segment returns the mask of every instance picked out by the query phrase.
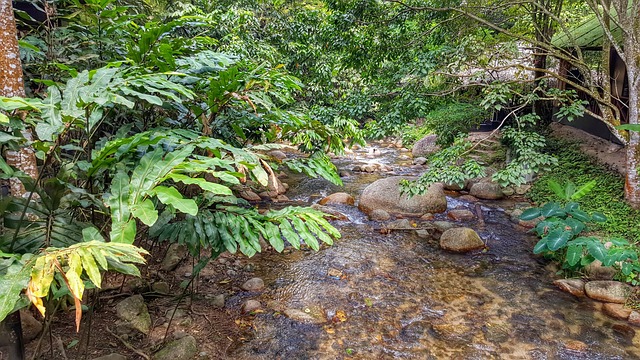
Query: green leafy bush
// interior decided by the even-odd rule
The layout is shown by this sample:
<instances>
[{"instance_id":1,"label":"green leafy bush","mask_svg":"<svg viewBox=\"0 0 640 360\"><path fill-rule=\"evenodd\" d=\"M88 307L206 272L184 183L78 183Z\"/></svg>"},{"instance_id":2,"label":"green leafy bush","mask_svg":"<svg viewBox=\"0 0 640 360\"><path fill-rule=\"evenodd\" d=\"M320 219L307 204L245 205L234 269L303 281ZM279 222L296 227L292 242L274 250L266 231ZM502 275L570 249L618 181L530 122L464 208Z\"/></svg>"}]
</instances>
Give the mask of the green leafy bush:
<instances>
[{"instance_id":1,"label":"green leafy bush","mask_svg":"<svg viewBox=\"0 0 640 360\"><path fill-rule=\"evenodd\" d=\"M582 210L577 201L593 190L596 185L596 181L591 181L578 188L570 181L564 187L551 179L548 184L551 191L558 197L563 200L563 203L550 202L540 207L535 207L525 210L519 218L526 221L543 218L535 227L534 232L541 238L532 251L536 254L543 254L561 263L563 269L572 275L596 260L600 261L603 266L614 267L618 270L618 278L636 285L639 283L640 265L638 261L638 248L625 239L621 238L604 238L593 236L581 236L582 233L589 231L588 224L593 223L606 223L607 219L605 215L599 212L588 213Z\"/></svg>"},{"instance_id":2,"label":"green leafy bush","mask_svg":"<svg viewBox=\"0 0 640 360\"><path fill-rule=\"evenodd\" d=\"M437 144L443 146L447 146L453 144L456 137L460 134L467 134L469 130L476 127L490 115L484 108L477 104L460 102L452 102L439 107L429 112L425 118L425 126L438 135Z\"/></svg>"},{"instance_id":3,"label":"green leafy bush","mask_svg":"<svg viewBox=\"0 0 640 360\"><path fill-rule=\"evenodd\" d=\"M548 186L549 179L561 183L571 182L576 183L586 183L592 180L597 183L594 187L581 201L581 208L588 212L600 212L606 215L607 222L594 224L593 229L610 236L626 238L632 243L638 243L640 239L640 211L632 209L623 199L624 180L622 176L613 170L597 163L590 157L580 150L579 145L574 142L549 137L543 152L555 154L559 162L551 166L549 170L540 174L527 195L529 199L538 204L557 201L558 197Z\"/></svg>"}]
</instances>

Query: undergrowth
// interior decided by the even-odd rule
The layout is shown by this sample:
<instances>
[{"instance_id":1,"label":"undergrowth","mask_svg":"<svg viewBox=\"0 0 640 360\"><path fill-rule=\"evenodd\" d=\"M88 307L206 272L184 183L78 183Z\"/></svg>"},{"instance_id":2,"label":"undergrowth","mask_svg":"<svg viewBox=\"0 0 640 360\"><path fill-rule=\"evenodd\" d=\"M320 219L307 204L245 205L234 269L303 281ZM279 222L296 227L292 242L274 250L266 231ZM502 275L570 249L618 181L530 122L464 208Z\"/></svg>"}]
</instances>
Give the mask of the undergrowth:
<instances>
[{"instance_id":1,"label":"undergrowth","mask_svg":"<svg viewBox=\"0 0 640 360\"><path fill-rule=\"evenodd\" d=\"M555 155L559 162L548 171L540 175L527 195L531 201L540 204L559 200L556 195L548 188L548 180L554 180L560 183L572 182L578 185L584 184L592 180L596 180L596 185L592 191L580 201L581 208L588 212L596 211L605 214L608 220L604 223L600 223L593 226L594 230L602 232L610 236L621 236L633 243L640 244L640 211L632 209L624 200L624 180L622 176L606 166L598 164L589 156L581 152L577 143L571 141L554 138L548 138L547 145L545 150Z\"/></svg>"}]
</instances>

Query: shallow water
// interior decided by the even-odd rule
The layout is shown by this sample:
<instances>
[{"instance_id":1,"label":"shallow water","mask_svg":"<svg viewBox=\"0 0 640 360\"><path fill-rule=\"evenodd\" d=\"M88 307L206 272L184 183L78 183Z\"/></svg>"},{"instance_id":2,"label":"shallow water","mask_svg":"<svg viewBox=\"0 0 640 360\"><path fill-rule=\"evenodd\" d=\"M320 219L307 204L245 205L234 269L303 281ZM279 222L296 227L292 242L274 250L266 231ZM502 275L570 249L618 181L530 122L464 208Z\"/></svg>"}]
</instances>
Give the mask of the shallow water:
<instances>
[{"instance_id":1,"label":"shallow water","mask_svg":"<svg viewBox=\"0 0 640 360\"><path fill-rule=\"evenodd\" d=\"M553 279L541 260L530 255L535 239L514 226L497 204L485 203L482 208L484 223L471 222L464 225L475 228L488 245L487 251L469 255L452 254L441 251L434 240L419 239L412 231L398 230L385 235L380 233L380 224L368 221L355 207L337 207L354 221L335 223L344 236L334 244L319 251L295 251L288 254L264 253L253 259L256 274L265 280L268 288L261 294L244 294L261 300L269 310L256 316L254 337L234 348L228 356L238 359L573 359L640 359L639 336L627 325L601 315L593 301L576 299L550 285ZM356 195L369 183L384 174L354 174L344 179L346 191ZM280 314L286 309L297 309L325 322L321 324L299 323ZM291 193L300 200L314 201L318 196L304 195L306 186L320 194L324 189L318 184L294 186L290 181ZM395 166L394 172L406 174L406 169L397 165L397 152L386 150L377 160ZM349 169L354 162L371 160L366 149L352 158L335 161L341 169ZM450 197L449 208L464 207L474 210L477 206ZM418 221L417 228L429 225Z\"/></svg>"}]
</instances>

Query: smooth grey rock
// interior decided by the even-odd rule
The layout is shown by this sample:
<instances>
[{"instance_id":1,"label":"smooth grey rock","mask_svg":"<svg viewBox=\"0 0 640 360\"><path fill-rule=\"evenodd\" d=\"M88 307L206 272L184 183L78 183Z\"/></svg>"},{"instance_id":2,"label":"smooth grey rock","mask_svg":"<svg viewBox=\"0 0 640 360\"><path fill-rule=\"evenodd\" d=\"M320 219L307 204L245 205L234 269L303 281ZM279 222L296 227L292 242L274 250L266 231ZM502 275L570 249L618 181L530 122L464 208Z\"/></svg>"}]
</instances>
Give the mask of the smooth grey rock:
<instances>
[{"instance_id":1,"label":"smooth grey rock","mask_svg":"<svg viewBox=\"0 0 640 360\"><path fill-rule=\"evenodd\" d=\"M615 281L591 281L585 284L585 292L588 297L592 299L604 302L624 304L631 290L631 288L626 284Z\"/></svg>"},{"instance_id":2,"label":"smooth grey rock","mask_svg":"<svg viewBox=\"0 0 640 360\"><path fill-rule=\"evenodd\" d=\"M198 354L197 344L195 339L192 335L188 335L176 340L172 341L167 344L153 356L153 360L187 360L191 359Z\"/></svg>"},{"instance_id":3,"label":"smooth grey rock","mask_svg":"<svg viewBox=\"0 0 640 360\"><path fill-rule=\"evenodd\" d=\"M242 308L244 313L249 313L256 310L260 309L262 306L262 305L259 301L255 300L247 300L243 305L243 307Z\"/></svg>"},{"instance_id":4,"label":"smooth grey rock","mask_svg":"<svg viewBox=\"0 0 640 360\"><path fill-rule=\"evenodd\" d=\"M452 219L456 221L467 221L471 220L475 218L475 214L469 210L463 209L453 209L448 212L447 216Z\"/></svg>"},{"instance_id":5,"label":"smooth grey rock","mask_svg":"<svg viewBox=\"0 0 640 360\"><path fill-rule=\"evenodd\" d=\"M439 150L440 148L437 144L436 146L437 135L428 135L418 141L413 145L412 152L413 157L415 158L423 156L427 156Z\"/></svg>"},{"instance_id":6,"label":"smooth grey rock","mask_svg":"<svg viewBox=\"0 0 640 360\"><path fill-rule=\"evenodd\" d=\"M217 308L224 308L225 304L225 296L224 294L220 294L213 297L210 302L212 306L216 307Z\"/></svg>"},{"instance_id":7,"label":"smooth grey rock","mask_svg":"<svg viewBox=\"0 0 640 360\"><path fill-rule=\"evenodd\" d=\"M391 216L390 215L387 211L380 209L374 209L369 215L369 219L373 221L385 221L389 220Z\"/></svg>"},{"instance_id":8,"label":"smooth grey rock","mask_svg":"<svg viewBox=\"0 0 640 360\"><path fill-rule=\"evenodd\" d=\"M35 318L29 311L25 310L20 310L20 316L22 332L23 339L25 343L35 339L42 332L43 328L43 324Z\"/></svg>"},{"instance_id":9,"label":"smooth grey rock","mask_svg":"<svg viewBox=\"0 0 640 360\"><path fill-rule=\"evenodd\" d=\"M146 303L145 304L144 299L140 294L134 295L123 300L116 305L116 313L118 317L124 321L128 326L145 334L149 333L151 326L151 320Z\"/></svg>"},{"instance_id":10,"label":"smooth grey rock","mask_svg":"<svg viewBox=\"0 0 640 360\"><path fill-rule=\"evenodd\" d=\"M486 181L482 181L472 185L470 189L470 195L480 199L494 200L503 199L504 195L500 186L501 185L491 182Z\"/></svg>"},{"instance_id":11,"label":"smooth grey rock","mask_svg":"<svg viewBox=\"0 0 640 360\"><path fill-rule=\"evenodd\" d=\"M394 176L380 179L367 186L362 193L358 206L360 210L369 215L374 209L381 209L391 213L398 213L414 215L421 215L427 213L438 213L446 211L447 205L447 201L443 191L442 184L436 183L431 185L426 194L409 197L405 194L401 194L400 185L401 181L409 178L398 176Z\"/></svg>"},{"instance_id":12,"label":"smooth grey rock","mask_svg":"<svg viewBox=\"0 0 640 360\"><path fill-rule=\"evenodd\" d=\"M280 161L281 161L287 158L287 155L283 152L279 150L273 150L268 152L268 155Z\"/></svg>"},{"instance_id":13,"label":"smooth grey rock","mask_svg":"<svg viewBox=\"0 0 640 360\"><path fill-rule=\"evenodd\" d=\"M434 221L433 224L436 230L442 233L446 231L455 227L456 226L454 223L447 221Z\"/></svg>"},{"instance_id":14,"label":"smooth grey rock","mask_svg":"<svg viewBox=\"0 0 640 360\"><path fill-rule=\"evenodd\" d=\"M248 280L244 283L242 284L241 288L246 291L259 291L263 289L264 289L265 285L263 279L256 277L255 277Z\"/></svg>"},{"instance_id":15,"label":"smooth grey rock","mask_svg":"<svg viewBox=\"0 0 640 360\"><path fill-rule=\"evenodd\" d=\"M419 229L415 231L415 232L418 237L422 239L426 239L430 237L429 230Z\"/></svg>"},{"instance_id":16,"label":"smooth grey rock","mask_svg":"<svg viewBox=\"0 0 640 360\"><path fill-rule=\"evenodd\" d=\"M415 165L423 165L427 163L427 158L423 157L416 157L418 158L414 158L413 163Z\"/></svg>"},{"instance_id":17,"label":"smooth grey rock","mask_svg":"<svg viewBox=\"0 0 640 360\"><path fill-rule=\"evenodd\" d=\"M414 227L408 219L399 219L386 224L385 227L386 229L395 230L401 230L414 229Z\"/></svg>"},{"instance_id":18,"label":"smooth grey rock","mask_svg":"<svg viewBox=\"0 0 640 360\"><path fill-rule=\"evenodd\" d=\"M168 272L175 270L179 263L183 260L187 253L187 248L183 245L174 243L169 246L162 262L161 269Z\"/></svg>"},{"instance_id":19,"label":"smooth grey rock","mask_svg":"<svg viewBox=\"0 0 640 360\"><path fill-rule=\"evenodd\" d=\"M296 309L285 309L284 312L285 316L293 320L304 323L321 324L327 322L323 319L317 318L303 311Z\"/></svg>"},{"instance_id":20,"label":"smooth grey rock","mask_svg":"<svg viewBox=\"0 0 640 360\"><path fill-rule=\"evenodd\" d=\"M474 230L469 228L459 227L461 228L453 228L445 231L440 238L440 247L445 250L462 253L484 248L485 244Z\"/></svg>"},{"instance_id":21,"label":"smooth grey rock","mask_svg":"<svg viewBox=\"0 0 640 360\"><path fill-rule=\"evenodd\" d=\"M163 281L158 281L160 282L153 283L152 286L152 290L160 294L169 294L170 292L170 287L168 283Z\"/></svg>"}]
</instances>

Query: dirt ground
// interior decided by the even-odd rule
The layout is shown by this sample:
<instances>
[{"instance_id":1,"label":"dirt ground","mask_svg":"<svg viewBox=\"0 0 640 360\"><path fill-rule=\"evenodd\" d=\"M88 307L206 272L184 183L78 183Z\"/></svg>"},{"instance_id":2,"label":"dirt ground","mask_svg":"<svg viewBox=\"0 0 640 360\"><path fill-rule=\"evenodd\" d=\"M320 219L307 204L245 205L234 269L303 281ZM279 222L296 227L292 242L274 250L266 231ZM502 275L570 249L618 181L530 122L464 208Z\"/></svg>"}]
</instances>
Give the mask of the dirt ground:
<instances>
[{"instance_id":1,"label":"dirt ground","mask_svg":"<svg viewBox=\"0 0 640 360\"><path fill-rule=\"evenodd\" d=\"M550 127L553 135L557 137L571 139L580 143L580 147L584 153L594 158L600 163L608 165L623 176L626 168L625 161L625 154L624 147L595 136L584 131L573 127L556 123L552 123Z\"/></svg>"}]
</instances>

